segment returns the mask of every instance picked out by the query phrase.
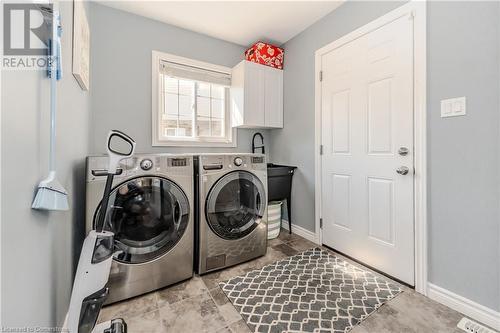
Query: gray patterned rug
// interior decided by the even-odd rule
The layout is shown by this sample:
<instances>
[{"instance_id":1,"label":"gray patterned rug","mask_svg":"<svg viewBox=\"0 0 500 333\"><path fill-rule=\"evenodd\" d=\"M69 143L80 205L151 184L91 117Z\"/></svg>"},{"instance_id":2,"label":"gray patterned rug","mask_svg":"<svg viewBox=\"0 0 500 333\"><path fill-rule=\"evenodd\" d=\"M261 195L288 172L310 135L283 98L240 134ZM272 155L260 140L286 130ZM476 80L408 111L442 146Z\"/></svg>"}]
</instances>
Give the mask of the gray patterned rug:
<instances>
[{"instance_id":1,"label":"gray patterned rug","mask_svg":"<svg viewBox=\"0 0 500 333\"><path fill-rule=\"evenodd\" d=\"M367 271L357 267L319 248L314 248L251 272L243 276L236 277L219 284L226 295L245 320L250 329L255 332L348 332L387 301L398 295L402 290L395 285Z\"/></svg>"}]
</instances>

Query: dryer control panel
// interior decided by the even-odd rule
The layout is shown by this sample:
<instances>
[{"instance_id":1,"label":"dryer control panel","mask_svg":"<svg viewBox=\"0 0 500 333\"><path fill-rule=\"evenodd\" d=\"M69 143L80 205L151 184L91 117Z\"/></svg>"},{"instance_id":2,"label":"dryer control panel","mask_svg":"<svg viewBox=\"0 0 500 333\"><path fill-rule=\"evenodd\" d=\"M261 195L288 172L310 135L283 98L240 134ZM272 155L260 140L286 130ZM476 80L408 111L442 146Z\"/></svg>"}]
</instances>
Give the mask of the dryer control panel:
<instances>
[{"instance_id":1,"label":"dryer control panel","mask_svg":"<svg viewBox=\"0 0 500 333\"><path fill-rule=\"evenodd\" d=\"M251 157L252 163L253 164L258 164L265 163L265 159L264 156L253 156Z\"/></svg>"},{"instance_id":2,"label":"dryer control panel","mask_svg":"<svg viewBox=\"0 0 500 333\"><path fill-rule=\"evenodd\" d=\"M241 154L229 154L213 155L209 154L200 156L200 161L201 171L207 173L213 172L217 172L223 170L227 170L227 171L243 169L256 170L267 170L265 156L260 154L255 154L243 153Z\"/></svg>"}]
</instances>

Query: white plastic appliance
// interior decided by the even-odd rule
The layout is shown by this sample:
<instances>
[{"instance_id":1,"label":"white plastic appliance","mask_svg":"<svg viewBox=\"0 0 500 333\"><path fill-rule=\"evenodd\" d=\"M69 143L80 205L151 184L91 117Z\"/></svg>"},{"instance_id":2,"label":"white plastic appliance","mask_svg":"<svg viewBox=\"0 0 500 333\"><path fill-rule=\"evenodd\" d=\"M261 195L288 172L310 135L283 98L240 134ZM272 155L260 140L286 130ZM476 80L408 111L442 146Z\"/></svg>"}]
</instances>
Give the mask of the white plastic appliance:
<instances>
[{"instance_id":1,"label":"white plastic appliance","mask_svg":"<svg viewBox=\"0 0 500 333\"><path fill-rule=\"evenodd\" d=\"M95 230L90 231L84 241L73 286L68 315L65 327L70 333L105 333L119 333L126 332L126 323L121 319L116 319L95 325L101 308L108 294L107 282L110 274L114 248L114 236L113 232L103 230L107 210L102 210L98 217ZM107 149L109 161L106 184L102 200L103 206L107 208L114 176L117 171L118 162L133 155L135 148L135 141L125 134L119 131L113 130L108 134L107 143Z\"/></svg>"}]
</instances>

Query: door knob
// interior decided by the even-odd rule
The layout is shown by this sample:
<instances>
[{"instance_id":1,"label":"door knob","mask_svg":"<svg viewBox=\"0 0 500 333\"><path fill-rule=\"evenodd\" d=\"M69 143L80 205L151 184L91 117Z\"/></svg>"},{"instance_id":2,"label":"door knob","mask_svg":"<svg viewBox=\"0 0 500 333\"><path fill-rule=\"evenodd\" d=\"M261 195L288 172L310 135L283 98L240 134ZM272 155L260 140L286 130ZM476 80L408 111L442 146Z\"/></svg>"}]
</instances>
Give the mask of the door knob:
<instances>
[{"instance_id":1,"label":"door knob","mask_svg":"<svg viewBox=\"0 0 500 333\"><path fill-rule=\"evenodd\" d=\"M402 166L397 169L396 170L397 173L401 175L407 175L409 172L409 168L405 166Z\"/></svg>"}]
</instances>

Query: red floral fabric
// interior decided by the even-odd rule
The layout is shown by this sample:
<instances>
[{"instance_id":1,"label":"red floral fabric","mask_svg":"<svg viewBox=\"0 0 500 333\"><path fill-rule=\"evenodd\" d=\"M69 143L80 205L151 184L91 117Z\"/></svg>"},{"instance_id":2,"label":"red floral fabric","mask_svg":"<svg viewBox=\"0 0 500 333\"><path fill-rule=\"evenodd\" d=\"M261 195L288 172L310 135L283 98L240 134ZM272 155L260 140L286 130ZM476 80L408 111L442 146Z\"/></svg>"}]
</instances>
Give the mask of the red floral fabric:
<instances>
[{"instance_id":1,"label":"red floral fabric","mask_svg":"<svg viewBox=\"0 0 500 333\"><path fill-rule=\"evenodd\" d=\"M257 42L252 46L245 51L245 59L250 61L269 66L280 69L283 69L284 54L284 50L281 48L267 43L261 42Z\"/></svg>"}]
</instances>

